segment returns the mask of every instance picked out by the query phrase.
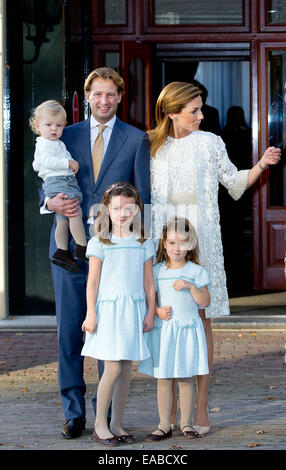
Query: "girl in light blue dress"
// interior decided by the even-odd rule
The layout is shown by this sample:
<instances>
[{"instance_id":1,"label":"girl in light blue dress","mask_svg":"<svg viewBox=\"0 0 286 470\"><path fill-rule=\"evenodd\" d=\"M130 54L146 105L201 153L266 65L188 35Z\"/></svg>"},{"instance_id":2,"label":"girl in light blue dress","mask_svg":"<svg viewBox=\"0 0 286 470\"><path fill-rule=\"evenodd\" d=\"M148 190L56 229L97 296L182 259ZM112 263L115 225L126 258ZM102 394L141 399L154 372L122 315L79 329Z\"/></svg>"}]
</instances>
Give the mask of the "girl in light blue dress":
<instances>
[{"instance_id":1,"label":"girl in light blue dress","mask_svg":"<svg viewBox=\"0 0 286 470\"><path fill-rule=\"evenodd\" d=\"M145 236L144 227L141 223L142 202L136 189L128 183L119 182L110 186L105 192L95 222L95 235L88 243L86 255L89 259L89 272L87 286L87 315L82 327L86 334L82 355L104 360L104 372L98 385L96 418L93 435L98 442L113 447L121 442L128 443L135 442L135 438L122 428L121 421L128 394L132 362L146 359L151 355L143 333L153 329L155 296L152 261L155 251L153 241ZM107 422L107 414L112 399L112 415L109 428Z\"/></svg>"},{"instance_id":2,"label":"girl in light blue dress","mask_svg":"<svg viewBox=\"0 0 286 470\"><path fill-rule=\"evenodd\" d=\"M172 387L173 379L177 379L179 390L181 417L180 426L183 436L187 438L201 437L191 426L193 383L193 376L209 374L207 346L203 324L198 312L199 306L204 309L209 305L210 299L208 288L209 278L207 271L198 264L197 236L195 231L187 219L176 217L169 221L163 229L157 254L157 263L154 267L155 288L157 295L154 326L153 330L146 334L151 356L140 363L139 372L158 378L157 391L158 408L160 419L159 428L146 436L145 441L158 441L172 436L171 421L171 416L173 397Z\"/></svg>"}]
</instances>

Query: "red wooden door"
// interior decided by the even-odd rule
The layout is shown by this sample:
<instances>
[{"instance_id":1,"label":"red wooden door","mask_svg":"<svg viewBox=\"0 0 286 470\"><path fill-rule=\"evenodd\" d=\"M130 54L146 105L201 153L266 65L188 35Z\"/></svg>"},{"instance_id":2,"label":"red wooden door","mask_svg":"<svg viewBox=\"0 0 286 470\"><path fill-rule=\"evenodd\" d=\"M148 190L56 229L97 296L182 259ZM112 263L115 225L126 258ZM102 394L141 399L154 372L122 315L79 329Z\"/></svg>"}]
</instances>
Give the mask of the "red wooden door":
<instances>
[{"instance_id":1,"label":"red wooden door","mask_svg":"<svg viewBox=\"0 0 286 470\"><path fill-rule=\"evenodd\" d=\"M259 92L260 98L260 114L259 152L261 156L269 145L278 146L282 148L282 159L278 166L270 168L262 174L258 191L255 197L256 202L255 209L256 228L259 232L254 249L254 289L285 289L284 264L285 243L284 238L286 215L286 169L285 165L286 133L285 123L286 73L286 44L277 42L267 43L261 42L260 47L260 74L261 79Z\"/></svg>"},{"instance_id":2,"label":"red wooden door","mask_svg":"<svg viewBox=\"0 0 286 470\"><path fill-rule=\"evenodd\" d=\"M152 53L152 45L149 43L138 43L134 41L123 41L121 51L121 74L125 83L125 97L122 102L122 120L144 130L152 128L152 84L151 75Z\"/></svg>"}]
</instances>

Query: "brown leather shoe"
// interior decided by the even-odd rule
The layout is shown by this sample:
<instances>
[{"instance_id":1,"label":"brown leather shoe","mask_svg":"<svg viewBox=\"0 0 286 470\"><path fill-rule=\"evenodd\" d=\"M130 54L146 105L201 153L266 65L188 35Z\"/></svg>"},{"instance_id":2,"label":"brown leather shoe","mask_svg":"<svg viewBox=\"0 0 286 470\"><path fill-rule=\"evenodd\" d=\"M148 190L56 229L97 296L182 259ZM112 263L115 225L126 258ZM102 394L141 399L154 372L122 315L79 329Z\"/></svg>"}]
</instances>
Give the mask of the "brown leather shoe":
<instances>
[{"instance_id":1,"label":"brown leather shoe","mask_svg":"<svg viewBox=\"0 0 286 470\"><path fill-rule=\"evenodd\" d=\"M99 437L94 428L93 433L93 438L98 442L106 446L113 447L118 446L120 443L116 436L107 439L103 439Z\"/></svg>"},{"instance_id":2,"label":"brown leather shoe","mask_svg":"<svg viewBox=\"0 0 286 470\"><path fill-rule=\"evenodd\" d=\"M81 435L82 430L86 429L85 428L86 420L83 416L82 418L75 418L68 420L67 421L63 427L61 432L63 437L67 439L70 439L75 438Z\"/></svg>"},{"instance_id":3,"label":"brown leather shoe","mask_svg":"<svg viewBox=\"0 0 286 470\"><path fill-rule=\"evenodd\" d=\"M150 442L154 442L163 440L168 438L172 436L172 429L170 429L167 433L160 429L157 429L163 434L161 435L156 434L152 433L147 435L146 436L144 440Z\"/></svg>"},{"instance_id":4,"label":"brown leather shoe","mask_svg":"<svg viewBox=\"0 0 286 470\"><path fill-rule=\"evenodd\" d=\"M77 264L69 250L67 250L57 249L53 256L52 255L51 261L52 263L65 269L71 272L80 272L81 270L79 264Z\"/></svg>"}]
</instances>

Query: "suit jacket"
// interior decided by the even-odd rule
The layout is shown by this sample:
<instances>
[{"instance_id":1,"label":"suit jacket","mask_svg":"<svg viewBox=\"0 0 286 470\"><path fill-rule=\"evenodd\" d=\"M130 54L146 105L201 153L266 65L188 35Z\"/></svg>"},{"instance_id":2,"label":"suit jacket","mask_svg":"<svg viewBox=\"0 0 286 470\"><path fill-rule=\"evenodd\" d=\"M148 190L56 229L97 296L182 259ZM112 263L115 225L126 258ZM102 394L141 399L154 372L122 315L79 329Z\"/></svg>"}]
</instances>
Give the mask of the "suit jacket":
<instances>
[{"instance_id":1,"label":"suit jacket","mask_svg":"<svg viewBox=\"0 0 286 470\"><path fill-rule=\"evenodd\" d=\"M143 131L121 121L117 118L115 122L108 146L103 160L96 184L94 184L93 171L90 144L90 119L85 120L65 128L61 139L74 159L78 161L80 168L76 176L83 195L82 209L84 222L87 221L90 208L93 204L99 203L106 188L111 184L120 181L127 181L134 185L138 191L142 199L143 204L150 204L150 157L148 136ZM53 231L52 232L50 252L56 249Z\"/></svg>"}]
</instances>

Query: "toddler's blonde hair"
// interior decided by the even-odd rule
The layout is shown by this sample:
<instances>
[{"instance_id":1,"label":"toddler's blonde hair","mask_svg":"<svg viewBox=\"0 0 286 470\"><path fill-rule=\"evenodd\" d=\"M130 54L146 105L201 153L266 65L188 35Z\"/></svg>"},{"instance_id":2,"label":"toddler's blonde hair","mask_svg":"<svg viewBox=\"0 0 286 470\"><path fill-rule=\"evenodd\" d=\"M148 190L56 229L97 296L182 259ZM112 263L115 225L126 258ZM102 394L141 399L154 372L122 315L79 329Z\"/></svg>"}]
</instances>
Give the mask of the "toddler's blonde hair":
<instances>
[{"instance_id":1,"label":"toddler's blonde hair","mask_svg":"<svg viewBox=\"0 0 286 470\"><path fill-rule=\"evenodd\" d=\"M39 135L39 130L38 132L36 124L41 118L41 117L44 113L48 113L54 115L58 114L63 113L65 117L65 123L66 125L67 117L66 112L64 108L58 101L54 100L47 100L36 107L32 112L31 116L29 120L29 124L32 130L35 134Z\"/></svg>"}]
</instances>

